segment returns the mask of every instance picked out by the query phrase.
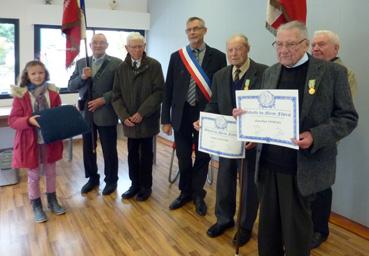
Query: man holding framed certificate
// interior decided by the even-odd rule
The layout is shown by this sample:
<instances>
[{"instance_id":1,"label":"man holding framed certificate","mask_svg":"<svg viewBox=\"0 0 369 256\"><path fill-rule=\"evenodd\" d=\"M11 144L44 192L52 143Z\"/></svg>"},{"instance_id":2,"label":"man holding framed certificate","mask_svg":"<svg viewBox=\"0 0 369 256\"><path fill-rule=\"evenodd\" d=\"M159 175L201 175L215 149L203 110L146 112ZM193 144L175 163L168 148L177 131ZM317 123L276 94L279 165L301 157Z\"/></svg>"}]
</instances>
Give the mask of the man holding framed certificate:
<instances>
[{"instance_id":1,"label":"man holding framed certificate","mask_svg":"<svg viewBox=\"0 0 369 256\"><path fill-rule=\"evenodd\" d=\"M246 36L239 34L231 37L227 42L227 57L230 65L218 71L214 76L212 87L212 97L210 103L206 106L205 111L228 116L232 115L232 109L236 106L235 93L238 90L246 90L259 88L261 83L262 75L267 66L255 62L248 57L250 46ZM217 181L215 214L217 218L217 222L208 229L207 234L211 237L216 237L222 234L228 229L234 226L234 218L236 207L237 169L240 168L240 159L231 159L225 153L219 160L219 167ZM258 205L256 186L254 182L256 149L250 144L246 146L247 160L243 162L247 172L245 173L247 182L242 190L246 203L240 204L243 206L240 224L240 233L237 240L237 234L234 236L233 243L241 246L247 243L251 237L252 228L257 215ZM202 130L205 126L201 122ZM193 125L199 126L198 122ZM199 142L200 147L203 143Z\"/></svg>"},{"instance_id":2,"label":"man holding framed certificate","mask_svg":"<svg viewBox=\"0 0 369 256\"><path fill-rule=\"evenodd\" d=\"M306 26L302 23L297 21L292 21L279 27L277 33L276 40L273 44L277 53L278 63L267 69L264 74L261 89L291 89L298 90L299 100L299 125L300 129L299 138L292 138L293 143L298 146L300 150L269 144L258 144L256 160L256 175L260 205L258 242L259 255L264 256L306 256L310 255L310 244L313 231L310 203L316 193L330 187L334 183L335 175L337 148L336 142L350 134L357 124L358 116L353 104L345 68L337 64L319 60L307 54L309 43ZM232 115L237 116L245 112L241 109L234 109Z\"/></svg>"}]
</instances>

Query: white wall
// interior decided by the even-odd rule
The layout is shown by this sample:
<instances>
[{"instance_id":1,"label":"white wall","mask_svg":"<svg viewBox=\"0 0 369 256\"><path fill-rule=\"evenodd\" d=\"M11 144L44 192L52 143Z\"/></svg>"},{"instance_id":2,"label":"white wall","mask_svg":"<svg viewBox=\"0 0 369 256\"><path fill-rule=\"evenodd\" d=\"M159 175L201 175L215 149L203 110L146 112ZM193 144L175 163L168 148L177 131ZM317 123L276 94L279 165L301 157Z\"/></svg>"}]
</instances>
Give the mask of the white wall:
<instances>
[{"instance_id":1,"label":"white wall","mask_svg":"<svg viewBox=\"0 0 369 256\"><path fill-rule=\"evenodd\" d=\"M360 116L359 127L339 144L339 152L337 164L337 178L334 187L333 211L369 227L369 188L367 184L369 180L369 162L368 158L369 152L369 129L368 104L364 102L369 94L369 87L367 83L369 79L368 65L369 53L367 49L369 45L369 16L366 12L369 8L369 0L357 0L353 2L342 0L328 0L324 1L312 0L308 1L308 18L307 23L310 35L316 29L330 29L336 31L341 37L342 47L340 55L345 63L355 71L359 82L359 93L356 105ZM205 19L208 29L206 40L208 44L225 52L225 40L235 33L244 33L248 36L251 43L251 49L250 56L257 61L270 65L276 61L275 54L271 44L274 40L273 36L264 28L266 8L266 1L240 0L225 1L199 0L182 1L178 0L157 0L149 2L149 10L151 17L151 28L148 34L148 50L150 55L162 63L164 72L166 72L170 53L187 44L186 36L184 31L187 18L191 16L199 16Z\"/></svg>"}]
</instances>

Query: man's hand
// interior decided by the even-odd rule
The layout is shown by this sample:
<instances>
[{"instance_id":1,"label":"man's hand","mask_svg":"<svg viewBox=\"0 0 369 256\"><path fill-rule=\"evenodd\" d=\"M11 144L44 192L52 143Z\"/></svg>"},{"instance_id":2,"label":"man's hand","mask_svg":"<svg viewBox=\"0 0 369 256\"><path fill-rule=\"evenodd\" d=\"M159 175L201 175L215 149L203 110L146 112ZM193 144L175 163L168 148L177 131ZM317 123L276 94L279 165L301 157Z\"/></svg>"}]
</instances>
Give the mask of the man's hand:
<instances>
[{"instance_id":1,"label":"man's hand","mask_svg":"<svg viewBox=\"0 0 369 256\"><path fill-rule=\"evenodd\" d=\"M199 120L198 120L194 122L193 125L194 129L197 131L199 131L201 127L200 124Z\"/></svg>"},{"instance_id":2,"label":"man's hand","mask_svg":"<svg viewBox=\"0 0 369 256\"><path fill-rule=\"evenodd\" d=\"M93 112L100 107L104 105L105 105L105 99L103 97L99 97L101 98L98 98L88 102L88 110L91 112Z\"/></svg>"},{"instance_id":3,"label":"man's hand","mask_svg":"<svg viewBox=\"0 0 369 256\"><path fill-rule=\"evenodd\" d=\"M171 124L164 124L162 127L162 131L168 135L171 135L172 133L172 128Z\"/></svg>"},{"instance_id":4,"label":"man's hand","mask_svg":"<svg viewBox=\"0 0 369 256\"><path fill-rule=\"evenodd\" d=\"M130 121L136 124L137 124L141 123L143 118L142 119L141 113L140 115L137 111L134 115L129 118Z\"/></svg>"},{"instance_id":5,"label":"man's hand","mask_svg":"<svg viewBox=\"0 0 369 256\"><path fill-rule=\"evenodd\" d=\"M245 146L245 149L248 150L255 148L257 144L252 142L247 142Z\"/></svg>"},{"instance_id":6,"label":"man's hand","mask_svg":"<svg viewBox=\"0 0 369 256\"><path fill-rule=\"evenodd\" d=\"M35 115L33 116L28 119L28 123L32 125L33 126L40 128L40 126L38 122L37 123L37 118L41 116L39 115Z\"/></svg>"},{"instance_id":7,"label":"man's hand","mask_svg":"<svg viewBox=\"0 0 369 256\"><path fill-rule=\"evenodd\" d=\"M92 69L89 67L85 67L85 69L84 67L82 71L81 78L83 80L85 80L92 76Z\"/></svg>"},{"instance_id":8,"label":"man's hand","mask_svg":"<svg viewBox=\"0 0 369 256\"><path fill-rule=\"evenodd\" d=\"M232 111L232 115L235 119L239 116L247 112L245 111L247 110L244 110L240 108L234 108Z\"/></svg>"},{"instance_id":9,"label":"man's hand","mask_svg":"<svg viewBox=\"0 0 369 256\"><path fill-rule=\"evenodd\" d=\"M128 127L134 127L135 125L136 124L131 121L130 122L130 118L126 118L128 119L125 119L123 123L125 124L123 125L126 125Z\"/></svg>"},{"instance_id":10,"label":"man's hand","mask_svg":"<svg viewBox=\"0 0 369 256\"><path fill-rule=\"evenodd\" d=\"M292 140L293 143L297 145L302 149L308 149L313 143L313 137L310 131L306 131L299 134L299 140L293 139Z\"/></svg>"}]
</instances>

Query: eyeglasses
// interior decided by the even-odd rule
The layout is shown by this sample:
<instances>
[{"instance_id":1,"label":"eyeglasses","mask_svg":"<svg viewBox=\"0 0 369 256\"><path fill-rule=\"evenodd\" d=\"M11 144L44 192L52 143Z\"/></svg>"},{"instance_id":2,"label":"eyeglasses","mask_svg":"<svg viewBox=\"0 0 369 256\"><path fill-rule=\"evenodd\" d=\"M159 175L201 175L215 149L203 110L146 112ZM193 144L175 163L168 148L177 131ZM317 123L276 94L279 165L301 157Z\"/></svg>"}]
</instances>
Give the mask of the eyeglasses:
<instances>
[{"instance_id":1,"label":"eyeglasses","mask_svg":"<svg viewBox=\"0 0 369 256\"><path fill-rule=\"evenodd\" d=\"M290 42L282 43L284 42L274 41L272 44L272 46L277 49L282 49L280 48L284 47L289 50L292 50L293 49L306 40L308 39L305 38L298 42Z\"/></svg>"},{"instance_id":2,"label":"eyeglasses","mask_svg":"<svg viewBox=\"0 0 369 256\"><path fill-rule=\"evenodd\" d=\"M191 32L191 31L196 32L204 28L205 27L196 27L198 26L191 28L187 28L185 31L187 34Z\"/></svg>"},{"instance_id":3,"label":"eyeglasses","mask_svg":"<svg viewBox=\"0 0 369 256\"><path fill-rule=\"evenodd\" d=\"M128 45L129 48L134 49L143 49L144 47L144 45Z\"/></svg>"}]
</instances>

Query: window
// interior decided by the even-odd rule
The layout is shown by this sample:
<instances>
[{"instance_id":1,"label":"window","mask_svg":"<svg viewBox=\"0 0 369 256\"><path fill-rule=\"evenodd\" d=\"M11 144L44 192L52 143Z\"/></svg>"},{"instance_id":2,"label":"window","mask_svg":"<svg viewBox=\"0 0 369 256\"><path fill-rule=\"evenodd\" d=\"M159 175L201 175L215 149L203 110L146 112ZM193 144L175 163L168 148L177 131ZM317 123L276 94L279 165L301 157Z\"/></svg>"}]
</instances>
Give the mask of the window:
<instances>
[{"instance_id":1,"label":"window","mask_svg":"<svg viewBox=\"0 0 369 256\"><path fill-rule=\"evenodd\" d=\"M61 26L57 26L35 25L35 58L40 59L46 66L50 74L50 82L55 83L60 88L62 93L67 91L68 81L75 68L74 62L67 70L65 67L65 35L61 34ZM133 30L113 29L88 28L86 32L88 55L92 55L89 44L94 33L103 33L107 38L109 45L106 52L109 55L124 59L127 53L124 47L126 43L126 38L129 33L133 31L137 31L144 35L144 31ZM80 48L80 54L76 57L75 61L85 57L85 46L84 41L81 41Z\"/></svg>"},{"instance_id":2,"label":"window","mask_svg":"<svg viewBox=\"0 0 369 256\"><path fill-rule=\"evenodd\" d=\"M19 73L19 21L16 19L4 19L0 18L0 98L8 98L10 90L10 85L16 83L16 78Z\"/></svg>"}]
</instances>

